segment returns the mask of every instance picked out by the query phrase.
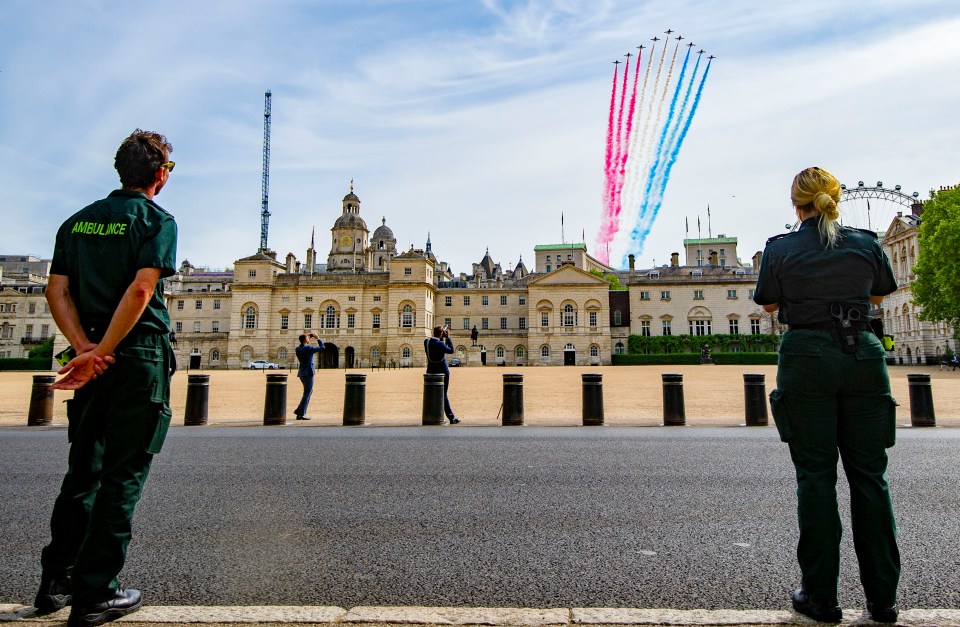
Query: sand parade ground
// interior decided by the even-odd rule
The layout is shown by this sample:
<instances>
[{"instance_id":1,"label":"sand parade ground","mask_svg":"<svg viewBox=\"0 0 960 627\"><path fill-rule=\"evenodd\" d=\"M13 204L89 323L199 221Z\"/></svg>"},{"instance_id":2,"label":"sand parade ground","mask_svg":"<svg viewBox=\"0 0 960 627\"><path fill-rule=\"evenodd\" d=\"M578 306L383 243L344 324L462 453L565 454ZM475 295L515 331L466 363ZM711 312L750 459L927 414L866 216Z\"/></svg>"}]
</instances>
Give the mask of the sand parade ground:
<instances>
[{"instance_id":1,"label":"sand parade ground","mask_svg":"<svg viewBox=\"0 0 960 627\"><path fill-rule=\"evenodd\" d=\"M658 426L663 420L661 373L680 373L684 375L684 396L687 426L739 426L745 423L743 373L765 373L767 394L775 387L775 366L703 366L567 367L453 367L450 398L453 409L464 425L499 426L503 374L523 373L525 424L537 426L576 426L581 424L581 373L602 373L605 424L619 426ZM300 398L301 386L295 371L289 371L287 391L288 426L341 426L346 373L366 373L366 423L375 426L411 426L421 424L423 370L414 368L389 370L318 370L307 421L295 421L292 412ZM239 371L209 370L210 380L208 425L262 426L265 395L265 374L288 371ZM900 402L897 412L898 427L911 424L907 373L930 373L937 426L960 427L960 370L953 372L933 366L892 366L890 370L893 396ZM25 426L34 372L0 372L0 426ZM177 372L172 385L173 426L182 426L187 388L187 371ZM54 424L66 424L64 400L73 397L71 392L55 392Z\"/></svg>"}]
</instances>

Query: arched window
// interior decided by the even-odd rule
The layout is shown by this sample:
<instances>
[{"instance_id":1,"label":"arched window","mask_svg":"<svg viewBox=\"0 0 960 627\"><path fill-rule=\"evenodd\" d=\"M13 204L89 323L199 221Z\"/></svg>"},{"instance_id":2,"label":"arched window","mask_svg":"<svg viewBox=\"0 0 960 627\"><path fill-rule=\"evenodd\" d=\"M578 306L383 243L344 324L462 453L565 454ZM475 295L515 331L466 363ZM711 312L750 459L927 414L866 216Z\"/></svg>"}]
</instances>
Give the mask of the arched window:
<instances>
[{"instance_id":1,"label":"arched window","mask_svg":"<svg viewBox=\"0 0 960 627\"><path fill-rule=\"evenodd\" d=\"M496 347L496 358L501 359L505 358L505 348L501 345Z\"/></svg>"},{"instance_id":2,"label":"arched window","mask_svg":"<svg viewBox=\"0 0 960 627\"><path fill-rule=\"evenodd\" d=\"M411 350L409 346L404 346L402 349L402 357L405 359L409 359L411 356Z\"/></svg>"},{"instance_id":3,"label":"arched window","mask_svg":"<svg viewBox=\"0 0 960 627\"><path fill-rule=\"evenodd\" d=\"M257 312L255 307L251 306L245 310L244 315L244 319L243 323L244 329L255 329L257 325Z\"/></svg>"},{"instance_id":4,"label":"arched window","mask_svg":"<svg viewBox=\"0 0 960 627\"><path fill-rule=\"evenodd\" d=\"M624 354L624 346L622 342L619 342L615 345L614 350L616 354Z\"/></svg>"},{"instance_id":5,"label":"arched window","mask_svg":"<svg viewBox=\"0 0 960 627\"><path fill-rule=\"evenodd\" d=\"M412 328L414 323L414 317L413 310L412 306L408 304L403 306L401 314L401 326L404 328Z\"/></svg>"},{"instance_id":6,"label":"arched window","mask_svg":"<svg viewBox=\"0 0 960 627\"><path fill-rule=\"evenodd\" d=\"M253 355L251 347L244 347L241 352L241 357L244 362L248 362L252 360Z\"/></svg>"},{"instance_id":7,"label":"arched window","mask_svg":"<svg viewBox=\"0 0 960 627\"><path fill-rule=\"evenodd\" d=\"M569 304L566 304L563 309L563 315L562 322L563 326L571 327L576 325L576 316L573 305Z\"/></svg>"},{"instance_id":8,"label":"arched window","mask_svg":"<svg viewBox=\"0 0 960 627\"><path fill-rule=\"evenodd\" d=\"M219 349L213 349L211 352L211 357L210 355L211 362L218 362L220 359L220 353Z\"/></svg>"},{"instance_id":9,"label":"arched window","mask_svg":"<svg viewBox=\"0 0 960 627\"><path fill-rule=\"evenodd\" d=\"M541 357L546 358L550 357L550 349L548 345L542 345L540 353L541 353Z\"/></svg>"},{"instance_id":10,"label":"arched window","mask_svg":"<svg viewBox=\"0 0 960 627\"><path fill-rule=\"evenodd\" d=\"M286 361L288 357L288 352L286 347L282 347L278 349L277 357L279 361Z\"/></svg>"},{"instance_id":11,"label":"arched window","mask_svg":"<svg viewBox=\"0 0 960 627\"><path fill-rule=\"evenodd\" d=\"M515 355L517 359L523 359L525 355L525 351L523 346L517 346L515 350Z\"/></svg>"},{"instance_id":12,"label":"arched window","mask_svg":"<svg viewBox=\"0 0 960 627\"><path fill-rule=\"evenodd\" d=\"M599 355L599 347L596 345L591 345L589 349L590 356L593 357L598 357Z\"/></svg>"},{"instance_id":13,"label":"arched window","mask_svg":"<svg viewBox=\"0 0 960 627\"><path fill-rule=\"evenodd\" d=\"M339 317L337 316L336 309L332 306L328 306L326 309L326 313L323 320L323 328L332 329L339 327Z\"/></svg>"},{"instance_id":14,"label":"arched window","mask_svg":"<svg viewBox=\"0 0 960 627\"><path fill-rule=\"evenodd\" d=\"M377 362L380 358L380 351L379 347L373 347L370 352L371 360L375 362Z\"/></svg>"}]
</instances>

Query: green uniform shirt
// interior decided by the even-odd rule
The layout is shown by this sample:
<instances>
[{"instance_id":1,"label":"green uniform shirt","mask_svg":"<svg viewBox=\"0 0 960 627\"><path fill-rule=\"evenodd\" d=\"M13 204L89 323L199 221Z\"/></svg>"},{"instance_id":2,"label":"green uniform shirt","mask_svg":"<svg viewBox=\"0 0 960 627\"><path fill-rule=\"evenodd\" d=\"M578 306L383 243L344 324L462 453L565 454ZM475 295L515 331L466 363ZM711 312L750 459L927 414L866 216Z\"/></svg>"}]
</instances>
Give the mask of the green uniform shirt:
<instances>
[{"instance_id":1,"label":"green uniform shirt","mask_svg":"<svg viewBox=\"0 0 960 627\"><path fill-rule=\"evenodd\" d=\"M822 240L818 228L818 217L813 217L803 221L798 231L770 238L763 255L754 300L759 305L779 303L778 321L788 324L811 324L831 321L831 303L839 303L845 311L857 308L865 317L870 309L869 299L871 295L882 296L895 292L897 285L889 259L883 251L874 232L840 226L838 240L835 248L828 248Z\"/></svg>"},{"instance_id":2,"label":"green uniform shirt","mask_svg":"<svg viewBox=\"0 0 960 627\"><path fill-rule=\"evenodd\" d=\"M87 328L93 327L104 333L123 295L141 268L160 268L162 279L175 273L177 229L174 217L140 192L116 189L106 198L89 205L69 218L58 230L50 273L68 276L71 297L76 305L81 323ZM133 331L160 333L169 333L169 315L163 301L163 281L159 280L146 308Z\"/></svg>"}]
</instances>

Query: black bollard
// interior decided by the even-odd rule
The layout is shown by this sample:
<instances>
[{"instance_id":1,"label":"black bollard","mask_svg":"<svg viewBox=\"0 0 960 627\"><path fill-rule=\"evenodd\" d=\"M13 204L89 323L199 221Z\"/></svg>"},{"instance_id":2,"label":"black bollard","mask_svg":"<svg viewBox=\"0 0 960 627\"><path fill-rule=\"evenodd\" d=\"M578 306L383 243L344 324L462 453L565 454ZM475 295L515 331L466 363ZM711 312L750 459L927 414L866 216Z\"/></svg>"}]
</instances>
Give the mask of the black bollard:
<instances>
[{"instance_id":1,"label":"black bollard","mask_svg":"<svg viewBox=\"0 0 960 627\"><path fill-rule=\"evenodd\" d=\"M767 398L765 390L765 374L743 374L744 386L745 418L746 422L746 426L764 426L768 425L768 421Z\"/></svg>"},{"instance_id":2,"label":"black bollard","mask_svg":"<svg viewBox=\"0 0 960 627\"><path fill-rule=\"evenodd\" d=\"M366 374L345 374L345 390L343 416L343 426L357 426L365 424L365 386Z\"/></svg>"},{"instance_id":3,"label":"black bollard","mask_svg":"<svg viewBox=\"0 0 960 627\"><path fill-rule=\"evenodd\" d=\"M56 381L56 375L50 374L43 374L41 375L33 375L33 382L28 413L28 426L46 426L52 423L53 412L54 392L51 386Z\"/></svg>"},{"instance_id":4,"label":"black bollard","mask_svg":"<svg viewBox=\"0 0 960 627\"><path fill-rule=\"evenodd\" d=\"M445 424L444 401L444 374L428 374L423 374L424 380L423 402L422 409L422 425L427 426L441 425Z\"/></svg>"},{"instance_id":5,"label":"black bollard","mask_svg":"<svg viewBox=\"0 0 960 627\"><path fill-rule=\"evenodd\" d=\"M502 426L522 426L524 423L523 378L523 374L503 374L503 407Z\"/></svg>"},{"instance_id":6,"label":"black bollard","mask_svg":"<svg viewBox=\"0 0 960 627\"><path fill-rule=\"evenodd\" d=\"M603 391L602 386L602 374L596 373L582 375L582 422L584 426L602 426L604 422Z\"/></svg>"},{"instance_id":7,"label":"black bollard","mask_svg":"<svg viewBox=\"0 0 960 627\"><path fill-rule=\"evenodd\" d=\"M184 416L184 426L203 426L207 424L208 420L209 385L210 374L189 374L185 409Z\"/></svg>"},{"instance_id":8,"label":"black bollard","mask_svg":"<svg viewBox=\"0 0 960 627\"><path fill-rule=\"evenodd\" d=\"M286 425L287 397L287 373L280 374L266 374L266 389L264 409L264 425L268 426L273 425Z\"/></svg>"},{"instance_id":9,"label":"black bollard","mask_svg":"<svg viewBox=\"0 0 960 627\"><path fill-rule=\"evenodd\" d=\"M911 423L912 427L932 427L936 426L931 384L929 374L907 374L910 401Z\"/></svg>"},{"instance_id":10,"label":"black bollard","mask_svg":"<svg viewBox=\"0 0 960 627\"><path fill-rule=\"evenodd\" d=\"M662 374L663 404L664 426L681 426L685 425L685 413L683 391L683 374Z\"/></svg>"}]
</instances>

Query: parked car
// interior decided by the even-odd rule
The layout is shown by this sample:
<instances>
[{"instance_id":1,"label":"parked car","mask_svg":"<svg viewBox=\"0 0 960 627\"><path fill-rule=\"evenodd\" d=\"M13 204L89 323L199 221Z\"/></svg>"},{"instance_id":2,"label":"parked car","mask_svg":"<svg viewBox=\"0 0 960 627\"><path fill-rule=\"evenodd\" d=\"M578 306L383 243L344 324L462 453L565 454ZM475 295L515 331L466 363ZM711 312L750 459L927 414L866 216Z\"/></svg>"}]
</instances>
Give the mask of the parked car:
<instances>
[{"instance_id":1,"label":"parked car","mask_svg":"<svg viewBox=\"0 0 960 627\"><path fill-rule=\"evenodd\" d=\"M454 357L456 358L451 358L447 364L451 367L456 367L461 366L461 360L462 359Z\"/></svg>"},{"instance_id":2,"label":"parked car","mask_svg":"<svg viewBox=\"0 0 960 627\"><path fill-rule=\"evenodd\" d=\"M251 361L247 368L251 369L278 369L279 365L275 363L270 362L266 360L257 360Z\"/></svg>"}]
</instances>

